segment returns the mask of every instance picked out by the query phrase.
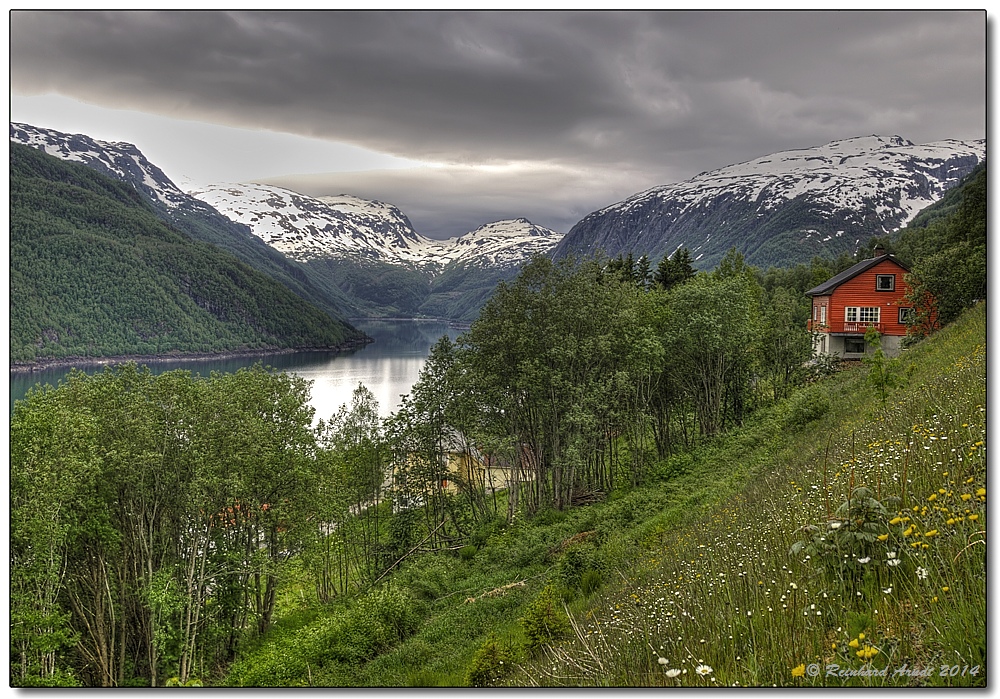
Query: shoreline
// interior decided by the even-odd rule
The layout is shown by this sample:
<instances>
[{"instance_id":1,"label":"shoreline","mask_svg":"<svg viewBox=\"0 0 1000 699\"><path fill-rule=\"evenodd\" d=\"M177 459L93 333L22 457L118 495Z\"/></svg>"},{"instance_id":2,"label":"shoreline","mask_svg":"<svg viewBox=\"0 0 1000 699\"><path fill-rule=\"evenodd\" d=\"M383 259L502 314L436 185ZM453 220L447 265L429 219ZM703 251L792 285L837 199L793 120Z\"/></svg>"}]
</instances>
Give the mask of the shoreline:
<instances>
[{"instance_id":1,"label":"shoreline","mask_svg":"<svg viewBox=\"0 0 1000 699\"><path fill-rule=\"evenodd\" d=\"M380 321L403 322L411 322L442 323L456 329L467 330L471 327L472 321L461 321L444 318L430 317L386 317L351 317L346 320L351 323L358 322L375 322Z\"/></svg>"},{"instance_id":2,"label":"shoreline","mask_svg":"<svg viewBox=\"0 0 1000 699\"><path fill-rule=\"evenodd\" d=\"M315 346L307 347L248 350L240 350L212 353L188 353L153 355L117 355L105 357L82 357L44 358L29 362L10 362L9 373L28 374L50 369L78 367L112 366L132 362L142 364L168 362L176 362L236 359L250 357L293 354L303 352L322 352L339 353L362 348L373 342L374 338L366 337L348 341L335 346L319 347Z\"/></svg>"}]
</instances>

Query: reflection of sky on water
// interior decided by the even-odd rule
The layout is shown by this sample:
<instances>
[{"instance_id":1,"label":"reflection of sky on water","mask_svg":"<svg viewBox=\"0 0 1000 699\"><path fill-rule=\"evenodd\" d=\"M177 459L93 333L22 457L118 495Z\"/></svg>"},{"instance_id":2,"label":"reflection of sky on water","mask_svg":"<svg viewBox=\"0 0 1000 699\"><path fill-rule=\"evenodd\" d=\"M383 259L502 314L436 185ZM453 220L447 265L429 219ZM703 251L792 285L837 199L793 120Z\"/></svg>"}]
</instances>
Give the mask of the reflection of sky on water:
<instances>
[{"instance_id":1,"label":"reflection of sky on water","mask_svg":"<svg viewBox=\"0 0 1000 699\"><path fill-rule=\"evenodd\" d=\"M335 358L326 365L316 368L297 368L292 370L298 375L313 382L311 403L316 410L316 418L327 419L337 411L341 405L349 403L354 391L361 382L372 391L379 403L381 414L386 415L398 408L401 401L400 396L409 392L411 386L417 380L427 356L364 358L358 355L349 362L338 362Z\"/></svg>"},{"instance_id":2,"label":"reflection of sky on water","mask_svg":"<svg viewBox=\"0 0 1000 699\"><path fill-rule=\"evenodd\" d=\"M350 402L353 392L360 382L372 391L379 403L381 415L387 416L400 406L401 396L407 394L418 377L433 344L445 333L455 340L460 331L439 322L421 321L363 321L354 323L358 328L375 338L374 342L359 350L344 354L309 352L254 358L182 362L157 362L149 366L156 375L176 368L207 376L211 371L232 372L259 361L278 370L289 371L313 382L310 403L316 409L315 420L328 419L344 404ZM15 400L24 397L30 387L38 383L55 385L69 373L69 369L53 369L29 374L10 374L11 409ZM88 367L83 370L90 374L100 372L104 367Z\"/></svg>"}]
</instances>

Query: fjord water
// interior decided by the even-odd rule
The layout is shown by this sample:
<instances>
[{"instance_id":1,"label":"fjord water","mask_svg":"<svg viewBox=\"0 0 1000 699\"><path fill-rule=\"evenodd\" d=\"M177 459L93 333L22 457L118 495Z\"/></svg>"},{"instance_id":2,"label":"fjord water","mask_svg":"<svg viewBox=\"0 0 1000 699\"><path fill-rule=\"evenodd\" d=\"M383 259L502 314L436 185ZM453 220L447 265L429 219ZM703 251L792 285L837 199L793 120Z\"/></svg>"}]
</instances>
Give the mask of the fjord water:
<instances>
[{"instance_id":1,"label":"fjord water","mask_svg":"<svg viewBox=\"0 0 1000 699\"><path fill-rule=\"evenodd\" d=\"M232 372L260 361L266 366L296 374L312 382L310 403L316 410L315 419L327 419L352 398L353 392L360 382L372 391L379 403L381 415L386 416L400 407L400 396L407 394L417 379L433 344L445 334L454 340L462 331L440 321L410 320L366 320L352 323L376 341L360 349L345 353L306 352L245 358L187 361L169 361L149 363L151 371L156 374L181 368L206 377L211 371ZM15 401L24 397L29 389L38 383L55 385L69 373L68 367L28 373L10 373L11 410ZM104 370L100 365L80 368L90 375Z\"/></svg>"}]
</instances>

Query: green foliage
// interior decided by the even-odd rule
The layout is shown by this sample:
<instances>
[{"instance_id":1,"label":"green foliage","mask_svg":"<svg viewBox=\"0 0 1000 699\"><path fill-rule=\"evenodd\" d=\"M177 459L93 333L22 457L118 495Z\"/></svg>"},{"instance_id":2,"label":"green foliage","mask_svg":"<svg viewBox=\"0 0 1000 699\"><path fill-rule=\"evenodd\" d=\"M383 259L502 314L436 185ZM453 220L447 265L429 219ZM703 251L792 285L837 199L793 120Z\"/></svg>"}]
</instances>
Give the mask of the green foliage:
<instances>
[{"instance_id":1,"label":"green foliage","mask_svg":"<svg viewBox=\"0 0 1000 699\"><path fill-rule=\"evenodd\" d=\"M516 658L516 654L511 644L500 640L495 635L490 634L484 643L476 650L466 676L466 684L471 687L488 687L493 686L511 672Z\"/></svg>"},{"instance_id":2,"label":"green foliage","mask_svg":"<svg viewBox=\"0 0 1000 699\"><path fill-rule=\"evenodd\" d=\"M865 335L865 340L871 350L861 361L868 367L867 381L875 390L880 399L882 406L885 407L889 391L904 384L903 371L901 361L897 358L888 359L881 347L881 335L873 328L869 328Z\"/></svg>"},{"instance_id":3,"label":"green foliage","mask_svg":"<svg viewBox=\"0 0 1000 699\"><path fill-rule=\"evenodd\" d=\"M374 261L364 262L327 258L317 258L304 263L311 275L323 285L339 289L346 297L350 314L374 317L414 317L418 315L420 307L430 291L431 280L428 274L418 269Z\"/></svg>"},{"instance_id":4,"label":"green foliage","mask_svg":"<svg viewBox=\"0 0 1000 699\"><path fill-rule=\"evenodd\" d=\"M537 653L544 646L556 641L570 637L572 632L571 626L565 612L561 609L559 597L554 587L549 585L542 590L532 603L527 606L521 619L526 640L525 647L529 653Z\"/></svg>"},{"instance_id":5,"label":"green foliage","mask_svg":"<svg viewBox=\"0 0 1000 699\"><path fill-rule=\"evenodd\" d=\"M17 685L73 675L88 685L119 686L137 677L155 686L174 674L186 683L197 668L229 661L243 637L269 629L279 575L316 529L309 512L317 487L310 454L314 448L307 385L304 380L255 368L198 380L182 370L154 376L130 363L90 377L75 371L58 389L34 390L14 407L11 423L11 515L12 649L17 653L10 680ZM112 645L135 649L127 656L102 652Z\"/></svg>"},{"instance_id":6,"label":"green foliage","mask_svg":"<svg viewBox=\"0 0 1000 699\"><path fill-rule=\"evenodd\" d=\"M32 148L11 143L10 235L11 261L11 361L26 362L42 358L93 357L337 346L359 333L296 296L280 284L211 245L193 240L164 223L134 189L81 165L61 161Z\"/></svg>"},{"instance_id":7,"label":"green foliage","mask_svg":"<svg viewBox=\"0 0 1000 699\"><path fill-rule=\"evenodd\" d=\"M841 359L837 353L828 353L815 356L807 365L807 372L810 377L815 380L834 375L840 370L841 363Z\"/></svg>"},{"instance_id":8,"label":"green foliage","mask_svg":"<svg viewBox=\"0 0 1000 699\"><path fill-rule=\"evenodd\" d=\"M663 482L662 489L678 498L662 509L630 563L588 603L578 600L572 612L581 633L540 657L527 659L508 683L513 686L697 686L983 686L986 681L987 604L985 527L987 460L982 452L986 441L986 312L978 307L906 354L916 368L905 391L884 409L872 404L863 367L850 368L822 382L832 401L827 418L793 433L784 427L784 410L763 409L749 423L687 453L687 473ZM811 677L806 670L811 661L854 671L899 667L901 657L908 665L935 668L931 677L865 674ZM940 677L940 666L957 667L955 676ZM791 557L788 545L799 539ZM803 531L799 525L819 521Z\"/></svg>"},{"instance_id":9,"label":"green foliage","mask_svg":"<svg viewBox=\"0 0 1000 699\"><path fill-rule=\"evenodd\" d=\"M665 344L666 354L671 357L670 368L679 384L693 397L700 430L708 437L717 434L728 420L739 423L750 409L748 403L752 398L749 387L762 332L759 309L760 289L740 259L734 259L720 274L699 276L673 290L667 302Z\"/></svg>"},{"instance_id":10,"label":"green foliage","mask_svg":"<svg viewBox=\"0 0 1000 699\"><path fill-rule=\"evenodd\" d=\"M829 412L831 406L829 398L823 387L810 387L796 393L789 401L787 415L785 419L787 426L792 429L798 429L815 420L820 418Z\"/></svg>"},{"instance_id":11,"label":"green foliage","mask_svg":"<svg viewBox=\"0 0 1000 699\"><path fill-rule=\"evenodd\" d=\"M416 629L420 618L408 594L396 586L389 585L373 589L359 598L350 606L323 617L294 631L271 638L254 652L244 656L233 665L226 680L226 685L245 686L288 686L293 683L306 684L311 673L332 665L362 663L402 641Z\"/></svg>"},{"instance_id":12,"label":"green foliage","mask_svg":"<svg viewBox=\"0 0 1000 699\"><path fill-rule=\"evenodd\" d=\"M894 511L900 503L900 497L888 496L879 501L870 489L862 486L854 489L824 525L806 525L797 531L801 538L790 548L790 556L805 554L810 562L821 569L831 580L855 580L881 569L887 569L895 566L900 554L899 542L887 538L879 539L888 529L890 508Z\"/></svg>"},{"instance_id":13,"label":"green foliage","mask_svg":"<svg viewBox=\"0 0 1000 699\"><path fill-rule=\"evenodd\" d=\"M964 309L987 297L987 170L984 163L967 177L961 185L950 190L941 202L923 217L919 216L889 243L894 253L911 266L911 273L907 278L908 291L907 298L918 312L914 330L921 337L942 324L951 323Z\"/></svg>"},{"instance_id":14,"label":"green foliage","mask_svg":"<svg viewBox=\"0 0 1000 699\"><path fill-rule=\"evenodd\" d=\"M589 596L595 593L603 585L603 576L598 570L585 570L581 576L580 589L584 595Z\"/></svg>"},{"instance_id":15,"label":"green foliage","mask_svg":"<svg viewBox=\"0 0 1000 699\"><path fill-rule=\"evenodd\" d=\"M683 283L695 275L692 258L688 249L680 246L670 257L665 256L661 259L653 276L653 280L657 285L665 290L669 290L679 284Z\"/></svg>"}]
</instances>

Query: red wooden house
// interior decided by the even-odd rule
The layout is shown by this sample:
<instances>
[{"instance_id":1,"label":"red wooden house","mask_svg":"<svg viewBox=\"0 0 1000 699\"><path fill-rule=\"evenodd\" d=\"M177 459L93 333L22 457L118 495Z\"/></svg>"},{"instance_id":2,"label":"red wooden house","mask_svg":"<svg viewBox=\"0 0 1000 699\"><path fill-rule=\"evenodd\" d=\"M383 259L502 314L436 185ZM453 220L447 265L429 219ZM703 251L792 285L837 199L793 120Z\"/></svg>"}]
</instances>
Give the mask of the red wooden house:
<instances>
[{"instance_id":1,"label":"red wooden house","mask_svg":"<svg viewBox=\"0 0 1000 699\"><path fill-rule=\"evenodd\" d=\"M908 290L902 278L910 270L880 247L876 247L874 257L860 262L805 293L812 297L812 317L809 323L809 330L814 333L813 354L836 354L847 359L863 357L865 350L864 334L869 327L874 327L882 334L882 349L888 355L893 356L899 353L901 340L907 333L906 320L913 311L912 304L904 298Z\"/></svg>"}]
</instances>

